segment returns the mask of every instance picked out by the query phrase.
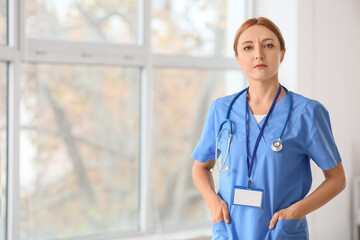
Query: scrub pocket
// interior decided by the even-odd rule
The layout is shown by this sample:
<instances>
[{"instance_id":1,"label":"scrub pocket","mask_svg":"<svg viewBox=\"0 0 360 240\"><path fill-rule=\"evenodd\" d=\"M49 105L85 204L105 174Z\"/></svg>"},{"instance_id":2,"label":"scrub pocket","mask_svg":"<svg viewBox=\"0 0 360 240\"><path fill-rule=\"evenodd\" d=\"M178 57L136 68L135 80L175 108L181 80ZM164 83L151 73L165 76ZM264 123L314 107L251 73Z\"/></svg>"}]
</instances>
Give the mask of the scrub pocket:
<instances>
[{"instance_id":1,"label":"scrub pocket","mask_svg":"<svg viewBox=\"0 0 360 240\"><path fill-rule=\"evenodd\" d=\"M227 233L227 229L224 221L220 221L222 222L214 223L213 224L213 233L212 240L224 240L228 239Z\"/></svg>"},{"instance_id":2,"label":"scrub pocket","mask_svg":"<svg viewBox=\"0 0 360 240\"><path fill-rule=\"evenodd\" d=\"M278 220L274 229L274 240L308 240L309 236L307 222L305 218L301 218L303 219L287 220Z\"/></svg>"}]
</instances>

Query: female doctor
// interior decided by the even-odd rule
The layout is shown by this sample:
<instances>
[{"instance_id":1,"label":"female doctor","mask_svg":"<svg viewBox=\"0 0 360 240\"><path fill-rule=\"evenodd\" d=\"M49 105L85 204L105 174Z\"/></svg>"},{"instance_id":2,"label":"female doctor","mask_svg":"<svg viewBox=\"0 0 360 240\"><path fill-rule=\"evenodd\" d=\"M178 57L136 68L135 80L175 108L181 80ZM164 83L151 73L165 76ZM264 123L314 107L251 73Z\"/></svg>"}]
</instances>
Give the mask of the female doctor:
<instances>
[{"instance_id":1,"label":"female doctor","mask_svg":"<svg viewBox=\"0 0 360 240\"><path fill-rule=\"evenodd\" d=\"M249 87L239 93L223 97L213 101L207 115L200 139L192 155L196 160L193 167L193 180L209 207L213 224L213 239L265 240L276 239L309 239L306 215L324 205L342 191L346 184L345 176L341 160L332 132L328 113L324 106L318 102L289 91L279 83L278 70L285 54L285 42L277 26L267 18L252 18L242 24L236 34L234 44L234 49L236 60L247 77ZM325 180L317 189L307 196L312 182L310 158L323 170ZM214 171L220 174L219 192L215 193L212 175Z\"/></svg>"}]
</instances>

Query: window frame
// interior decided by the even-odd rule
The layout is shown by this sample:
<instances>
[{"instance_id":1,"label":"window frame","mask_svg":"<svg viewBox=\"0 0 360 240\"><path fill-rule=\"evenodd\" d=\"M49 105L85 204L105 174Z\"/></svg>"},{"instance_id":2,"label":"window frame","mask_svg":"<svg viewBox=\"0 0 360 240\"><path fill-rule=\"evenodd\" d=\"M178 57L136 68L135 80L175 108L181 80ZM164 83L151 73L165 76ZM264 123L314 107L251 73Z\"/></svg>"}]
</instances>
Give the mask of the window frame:
<instances>
[{"instance_id":1,"label":"window frame","mask_svg":"<svg viewBox=\"0 0 360 240\"><path fill-rule=\"evenodd\" d=\"M21 68L23 63L34 63L73 64L126 66L137 67L141 69L140 89L140 159L139 222L139 232L110 235L90 236L89 239L102 239L128 236L137 239L141 236L156 236L156 231L152 226L151 177L151 124L153 104L152 100L153 70L159 67L222 70L240 70L235 58L219 57L176 56L153 54L151 48L151 32L152 0L138 0L138 22L137 43L132 45L70 41L37 39L33 38L26 39L25 32L25 7L26 1L12 0L7 0L7 46L0 46L0 61L7 63L8 82L7 129L7 204L6 239L19 240L19 208L20 204L19 197L20 184L19 165L20 103L20 86ZM199 226L183 227L197 235L208 231L210 224L205 222ZM254 0L246 0L245 18L253 16ZM174 229L165 229L162 233L174 237L179 236L182 227ZM79 239L84 237L74 237L68 239Z\"/></svg>"}]
</instances>

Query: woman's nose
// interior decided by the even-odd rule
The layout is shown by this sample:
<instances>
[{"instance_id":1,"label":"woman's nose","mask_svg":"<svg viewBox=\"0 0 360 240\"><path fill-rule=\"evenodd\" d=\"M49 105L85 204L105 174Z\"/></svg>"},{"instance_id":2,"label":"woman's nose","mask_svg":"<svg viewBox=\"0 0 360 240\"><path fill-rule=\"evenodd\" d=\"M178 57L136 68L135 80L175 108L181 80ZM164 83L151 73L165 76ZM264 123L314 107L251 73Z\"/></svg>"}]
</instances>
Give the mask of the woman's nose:
<instances>
[{"instance_id":1,"label":"woman's nose","mask_svg":"<svg viewBox=\"0 0 360 240\"><path fill-rule=\"evenodd\" d=\"M258 47L255 52L255 59L264 59L264 55L262 49L259 47Z\"/></svg>"}]
</instances>

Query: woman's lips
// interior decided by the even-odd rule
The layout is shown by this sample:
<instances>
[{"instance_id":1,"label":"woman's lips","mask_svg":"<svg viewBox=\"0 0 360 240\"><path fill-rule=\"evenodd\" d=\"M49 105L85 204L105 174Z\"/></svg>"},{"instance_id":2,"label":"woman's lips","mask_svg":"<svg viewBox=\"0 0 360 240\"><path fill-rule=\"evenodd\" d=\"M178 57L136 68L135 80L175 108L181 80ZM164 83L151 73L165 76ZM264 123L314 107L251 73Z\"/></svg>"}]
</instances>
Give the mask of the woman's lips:
<instances>
[{"instance_id":1,"label":"woman's lips","mask_svg":"<svg viewBox=\"0 0 360 240\"><path fill-rule=\"evenodd\" d=\"M265 64L258 64L253 67L255 68L264 68L268 66Z\"/></svg>"}]
</instances>

